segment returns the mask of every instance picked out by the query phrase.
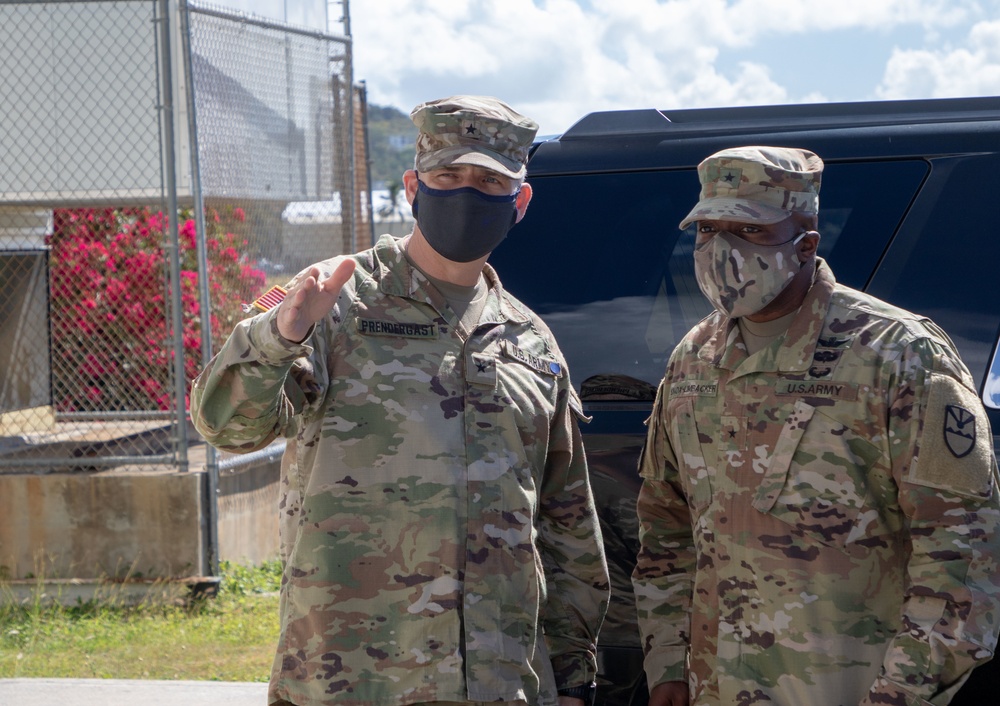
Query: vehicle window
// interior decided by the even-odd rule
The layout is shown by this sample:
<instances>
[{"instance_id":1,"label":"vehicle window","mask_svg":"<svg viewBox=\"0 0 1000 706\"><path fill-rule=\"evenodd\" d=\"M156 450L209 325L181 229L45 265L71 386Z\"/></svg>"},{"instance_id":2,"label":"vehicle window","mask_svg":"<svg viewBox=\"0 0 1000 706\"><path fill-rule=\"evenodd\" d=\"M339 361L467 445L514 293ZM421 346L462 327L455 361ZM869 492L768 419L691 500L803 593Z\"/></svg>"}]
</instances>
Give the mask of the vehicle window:
<instances>
[{"instance_id":1,"label":"vehicle window","mask_svg":"<svg viewBox=\"0 0 1000 706\"><path fill-rule=\"evenodd\" d=\"M670 353L680 338L712 309L698 288L693 271L693 227L683 233L676 227L698 199L698 181L694 169L643 173L534 177L527 177L535 192L526 216L490 258L506 288L544 318L567 358L573 380L585 399L650 400L662 376ZM839 281L853 287L864 287L895 228L928 168L923 161L905 161L890 163L828 164L821 193L820 255L829 260Z\"/></svg>"},{"instance_id":2,"label":"vehicle window","mask_svg":"<svg viewBox=\"0 0 1000 706\"><path fill-rule=\"evenodd\" d=\"M954 342L989 407L1000 407L1000 393L995 380L1000 371L995 359L988 379L987 373L1000 326L1000 310L996 303L997 264L1000 260L1000 239L988 224L992 206L996 199L993 187L985 176L1000 171L1000 156L988 154L979 156L934 160L931 174L918 202L907 216L868 290L876 296L913 312L927 316L944 329Z\"/></svg>"},{"instance_id":3,"label":"vehicle window","mask_svg":"<svg viewBox=\"0 0 1000 706\"><path fill-rule=\"evenodd\" d=\"M998 345L995 350L987 381L984 387L983 400L986 405L991 408L1000 409L1000 345Z\"/></svg>"}]
</instances>

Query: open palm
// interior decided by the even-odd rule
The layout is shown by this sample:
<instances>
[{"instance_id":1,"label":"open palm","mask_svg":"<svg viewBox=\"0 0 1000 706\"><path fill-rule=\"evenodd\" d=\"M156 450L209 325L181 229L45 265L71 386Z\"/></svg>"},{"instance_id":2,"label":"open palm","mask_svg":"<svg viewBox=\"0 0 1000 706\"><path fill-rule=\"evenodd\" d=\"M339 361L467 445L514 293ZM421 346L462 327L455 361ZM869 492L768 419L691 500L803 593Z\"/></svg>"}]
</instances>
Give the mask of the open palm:
<instances>
[{"instance_id":1,"label":"open palm","mask_svg":"<svg viewBox=\"0 0 1000 706\"><path fill-rule=\"evenodd\" d=\"M291 289L279 308L277 322L279 333L289 341L302 342L315 324L328 314L335 304L343 286L351 277L356 266L353 259L343 259L328 278L320 280L322 274L318 267L313 266L303 278Z\"/></svg>"}]
</instances>

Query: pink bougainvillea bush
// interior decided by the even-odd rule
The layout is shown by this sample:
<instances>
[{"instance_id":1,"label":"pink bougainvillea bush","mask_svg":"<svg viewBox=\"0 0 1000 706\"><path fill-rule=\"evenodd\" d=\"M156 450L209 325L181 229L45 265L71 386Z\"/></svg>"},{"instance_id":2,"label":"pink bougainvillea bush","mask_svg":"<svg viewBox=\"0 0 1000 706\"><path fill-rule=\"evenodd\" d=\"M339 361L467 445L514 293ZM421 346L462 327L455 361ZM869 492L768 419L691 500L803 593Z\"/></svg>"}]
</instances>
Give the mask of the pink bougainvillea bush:
<instances>
[{"instance_id":1,"label":"pink bougainvillea bush","mask_svg":"<svg viewBox=\"0 0 1000 706\"><path fill-rule=\"evenodd\" d=\"M54 232L50 239L51 331L53 402L58 412L88 412L166 410L173 408L173 340L171 334L168 257L165 248L166 217L143 207L115 209L59 209L54 212ZM246 242L228 231L226 221L243 221L243 209L230 208L224 217L212 209L206 213L206 240L212 309L207 320L216 347L244 315L239 305L257 297L264 287L265 276L245 254ZM179 243L185 377L189 387L201 364L201 340L205 323L199 294L195 222L184 212L179 219Z\"/></svg>"}]
</instances>

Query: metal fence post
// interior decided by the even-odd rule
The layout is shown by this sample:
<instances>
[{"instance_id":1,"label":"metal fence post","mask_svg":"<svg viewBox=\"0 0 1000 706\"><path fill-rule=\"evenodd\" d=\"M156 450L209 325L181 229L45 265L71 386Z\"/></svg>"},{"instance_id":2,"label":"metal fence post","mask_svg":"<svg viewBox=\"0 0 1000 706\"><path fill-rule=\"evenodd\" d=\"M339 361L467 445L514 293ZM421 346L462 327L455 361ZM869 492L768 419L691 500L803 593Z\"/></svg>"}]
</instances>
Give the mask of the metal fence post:
<instances>
[{"instance_id":1,"label":"metal fence post","mask_svg":"<svg viewBox=\"0 0 1000 706\"><path fill-rule=\"evenodd\" d=\"M374 219L371 171L372 160L369 149L369 135L367 111L368 111L366 82L363 80L358 82L358 93L360 104L360 110L362 118L362 127L364 163L365 195L365 210L367 214L367 230L368 242L365 247L374 246L376 236Z\"/></svg>"},{"instance_id":2,"label":"metal fence post","mask_svg":"<svg viewBox=\"0 0 1000 706\"><path fill-rule=\"evenodd\" d=\"M186 0L180 0L181 37L183 54L190 147L190 163L194 218L198 237L196 241L200 307L203 312L211 312L212 304L209 277L205 212L201 184L197 115L191 59L190 8ZM217 450L210 445L206 445L205 481L205 516L203 520L206 544L207 568L210 575L217 577L220 573L218 510L219 466ZM201 326L201 369L205 368L213 356L213 345L210 322L203 316Z\"/></svg>"},{"instance_id":3,"label":"metal fence post","mask_svg":"<svg viewBox=\"0 0 1000 706\"><path fill-rule=\"evenodd\" d=\"M182 302L181 294L176 155L175 114L173 92L173 68L171 41L170 0L160 0L160 44L163 82L161 88L162 93L161 110L164 139L164 153L163 158L165 177L167 212L167 227L164 236L164 247L168 257L170 293L174 394L174 430L176 461L179 471L188 471L188 440L186 410L186 382L184 360Z\"/></svg>"}]
</instances>

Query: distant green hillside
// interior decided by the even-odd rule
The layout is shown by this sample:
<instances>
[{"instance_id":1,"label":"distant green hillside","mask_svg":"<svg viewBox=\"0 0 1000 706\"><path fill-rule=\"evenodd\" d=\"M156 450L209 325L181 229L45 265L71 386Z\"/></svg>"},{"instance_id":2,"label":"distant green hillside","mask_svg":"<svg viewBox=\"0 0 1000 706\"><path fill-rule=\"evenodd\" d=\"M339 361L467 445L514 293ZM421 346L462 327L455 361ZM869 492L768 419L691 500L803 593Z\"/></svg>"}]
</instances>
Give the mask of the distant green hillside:
<instances>
[{"instance_id":1,"label":"distant green hillside","mask_svg":"<svg viewBox=\"0 0 1000 706\"><path fill-rule=\"evenodd\" d=\"M417 133L416 128L407 114L393 107L386 107L368 104L368 138L371 163L371 180L374 189L389 181L399 182L404 171L413 167L415 138Z\"/></svg>"}]
</instances>

